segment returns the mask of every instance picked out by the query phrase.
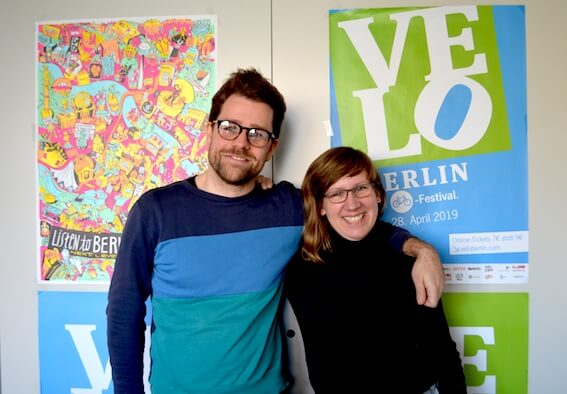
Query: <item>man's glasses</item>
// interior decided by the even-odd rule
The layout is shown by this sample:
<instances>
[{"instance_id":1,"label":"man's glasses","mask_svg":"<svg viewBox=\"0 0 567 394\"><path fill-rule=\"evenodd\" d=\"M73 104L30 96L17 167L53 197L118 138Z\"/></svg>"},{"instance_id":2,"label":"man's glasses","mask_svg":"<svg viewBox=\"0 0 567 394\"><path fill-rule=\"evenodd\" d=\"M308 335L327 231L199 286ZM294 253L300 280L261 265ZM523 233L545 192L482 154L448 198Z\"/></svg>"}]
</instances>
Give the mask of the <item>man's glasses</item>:
<instances>
[{"instance_id":1,"label":"man's glasses","mask_svg":"<svg viewBox=\"0 0 567 394\"><path fill-rule=\"evenodd\" d=\"M364 198L370 196L374 189L373 186L373 182L368 183L360 184L351 189L336 189L329 192L324 195L332 203L342 203L346 201L349 192L351 192L355 198Z\"/></svg>"},{"instance_id":2,"label":"man's glasses","mask_svg":"<svg viewBox=\"0 0 567 394\"><path fill-rule=\"evenodd\" d=\"M269 143L271 139L276 139L275 135L269 131L258 128L250 128L242 126L235 122L227 120L216 120L211 122L211 124L216 125L220 136L224 139L229 140L236 140L243 130L246 131L247 141L253 146L259 148L263 148Z\"/></svg>"}]
</instances>

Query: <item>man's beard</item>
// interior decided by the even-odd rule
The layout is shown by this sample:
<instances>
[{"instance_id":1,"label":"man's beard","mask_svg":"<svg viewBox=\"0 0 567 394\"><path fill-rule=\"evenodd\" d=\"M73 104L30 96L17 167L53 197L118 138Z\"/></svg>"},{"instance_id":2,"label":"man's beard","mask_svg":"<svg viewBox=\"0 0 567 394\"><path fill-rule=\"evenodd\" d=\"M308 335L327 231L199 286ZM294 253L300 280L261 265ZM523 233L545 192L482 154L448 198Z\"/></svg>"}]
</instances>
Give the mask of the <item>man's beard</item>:
<instances>
[{"instance_id":1,"label":"man's beard","mask_svg":"<svg viewBox=\"0 0 567 394\"><path fill-rule=\"evenodd\" d=\"M236 168L222 162L221 152L217 152L209 158L209 164L222 180L228 184L236 186L241 186L246 184L253 180L258 176L262 169L262 167L256 169L254 166L246 168ZM236 155L250 158L250 156L244 153L230 152Z\"/></svg>"}]
</instances>

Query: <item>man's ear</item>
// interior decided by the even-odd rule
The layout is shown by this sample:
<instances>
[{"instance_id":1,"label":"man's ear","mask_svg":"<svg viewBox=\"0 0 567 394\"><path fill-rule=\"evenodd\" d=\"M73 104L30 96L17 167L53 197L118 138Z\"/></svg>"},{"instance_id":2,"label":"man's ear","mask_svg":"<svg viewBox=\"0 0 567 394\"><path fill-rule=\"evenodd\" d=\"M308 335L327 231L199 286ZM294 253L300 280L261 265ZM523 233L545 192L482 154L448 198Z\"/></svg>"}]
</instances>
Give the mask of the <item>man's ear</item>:
<instances>
[{"instance_id":1,"label":"man's ear","mask_svg":"<svg viewBox=\"0 0 567 394\"><path fill-rule=\"evenodd\" d=\"M272 157L278 145L279 141L279 139L274 139L276 140L273 140L266 157L266 162L270 160L271 160Z\"/></svg>"},{"instance_id":2,"label":"man's ear","mask_svg":"<svg viewBox=\"0 0 567 394\"><path fill-rule=\"evenodd\" d=\"M211 122L207 122L206 133L206 134L208 141L210 141L212 137L213 129L213 124Z\"/></svg>"}]
</instances>

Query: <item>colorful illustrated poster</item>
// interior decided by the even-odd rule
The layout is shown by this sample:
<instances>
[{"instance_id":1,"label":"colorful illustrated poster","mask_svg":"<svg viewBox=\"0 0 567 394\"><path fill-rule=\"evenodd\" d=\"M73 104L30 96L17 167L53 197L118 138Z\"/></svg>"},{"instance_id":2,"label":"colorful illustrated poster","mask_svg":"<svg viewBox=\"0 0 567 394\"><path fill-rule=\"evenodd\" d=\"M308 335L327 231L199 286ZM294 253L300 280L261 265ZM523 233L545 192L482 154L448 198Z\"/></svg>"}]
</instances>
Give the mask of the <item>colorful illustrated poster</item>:
<instances>
[{"instance_id":1,"label":"colorful illustrated poster","mask_svg":"<svg viewBox=\"0 0 567 394\"><path fill-rule=\"evenodd\" d=\"M107 292L53 292L38 292L39 341L40 385L42 394L75 393L114 393L107 345L106 320ZM144 377L145 391L149 394L149 370L150 360L149 353L151 313L148 302L148 313L145 320L147 325L144 359ZM70 308L69 305L81 305L77 308Z\"/></svg>"},{"instance_id":2,"label":"colorful illustrated poster","mask_svg":"<svg viewBox=\"0 0 567 394\"><path fill-rule=\"evenodd\" d=\"M443 298L444 307L453 339L457 344L463 363L467 385L468 394L528 394L528 374L529 298L527 293L444 293Z\"/></svg>"},{"instance_id":3,"label":"colorful illustrated poster","mask_svg":"<svg viewBox=\"0 0 567 394\"><path fill-rule=\"evenodd\" d=\"M433 244L441 254L448 283L526 283L528 276L528 238L525 13L524 6L445 6L447 7L338 10L330 12L331 102L332 146L347 145L366 151L378 166L387 194L386 212L383 219L408 230Z\"/></svg>"},{"instance_id":4,"label":"colorful illustrated poster","mask_svg":"<svg viewBox=\"0 0 567 394\"><path fill-rule=\"evenodd\" d=\"M216 67L216 18L207 16L189 17L93 21L67 23L37 23L37 145L40 255L39 260L39 280L72 283L106 282L111 276L121 235L129 210L143 192L202 172L207 167L205 130L210 101L215 89Z\"/></svg>"}]
</instances>

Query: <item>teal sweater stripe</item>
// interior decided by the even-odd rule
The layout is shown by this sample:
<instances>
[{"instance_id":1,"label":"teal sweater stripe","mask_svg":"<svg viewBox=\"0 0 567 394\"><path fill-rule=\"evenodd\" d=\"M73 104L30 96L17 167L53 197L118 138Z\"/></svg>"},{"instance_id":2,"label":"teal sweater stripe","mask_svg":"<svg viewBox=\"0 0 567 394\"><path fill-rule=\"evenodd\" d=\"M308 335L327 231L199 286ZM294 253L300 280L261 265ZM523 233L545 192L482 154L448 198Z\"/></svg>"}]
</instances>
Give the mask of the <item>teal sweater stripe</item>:
<instances>
[{"instance_id":1,"label":"teal sweater stripe","mask_svg":"<svg viewBox=\"0 0 567 394\"><path fill-rule=\"evenodd\" d=\"M285 387L281 374L281 334L275 318L277 312L282 289L281 284L264 291L234 295L187 299L179 298L163 298L157 297L153 299L153 317L155 330L152 334L151 355L153 361L151 379L152 393L236 393L258 394L277 392ZM179 349L188 349L180 353Z\"/></svg>"}]
</instances>

